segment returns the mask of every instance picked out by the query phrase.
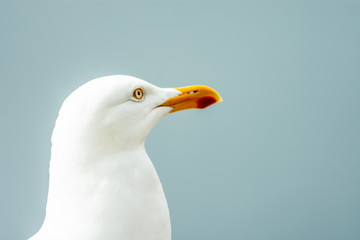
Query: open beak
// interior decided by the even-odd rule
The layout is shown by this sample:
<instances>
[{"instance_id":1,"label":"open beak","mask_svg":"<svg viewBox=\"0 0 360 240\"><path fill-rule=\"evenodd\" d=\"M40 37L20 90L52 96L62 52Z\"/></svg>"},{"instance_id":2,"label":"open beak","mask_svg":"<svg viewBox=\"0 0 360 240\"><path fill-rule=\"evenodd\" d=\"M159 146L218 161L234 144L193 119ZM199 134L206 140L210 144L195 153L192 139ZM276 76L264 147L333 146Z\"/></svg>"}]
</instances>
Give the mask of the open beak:
<instances>
[{"instance_id":1,"label":"open beak","mask_svg":"<svg viewBox=\"0 0 360 240\"><path fill-rule=\"evenodd\" d=\"M169 99L159 106L165 106L172 107L171 113L183 110L195 108L203 109L211 105L222 101L222 99L218 93L212 88L205 86L198 85L194 86L190 86L186 87L174 88L182 93L175 97Z\"/></svg>"}]
</instances>

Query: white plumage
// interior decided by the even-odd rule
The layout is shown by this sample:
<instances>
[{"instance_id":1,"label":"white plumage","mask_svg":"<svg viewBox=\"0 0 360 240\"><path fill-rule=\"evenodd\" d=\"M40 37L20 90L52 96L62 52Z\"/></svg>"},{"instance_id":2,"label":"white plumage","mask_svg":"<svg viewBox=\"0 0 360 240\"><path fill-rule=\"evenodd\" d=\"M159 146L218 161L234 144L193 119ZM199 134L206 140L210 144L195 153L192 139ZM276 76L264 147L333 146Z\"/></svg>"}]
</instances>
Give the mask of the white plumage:
<instances>
[{"instance_id":1,"label":"white plumage","mask_svg":"<svg viewBox=\"0 0 360 240\"><path fill-rule=\"evenodd\" d=\"M144 142L146 137L155 124L175 107L174 103L163 104L169 100L185 94L180 90L169 88L160 88L133 77L120 75L100 78L86 83L71 94L62 105L52 136L52 142L49 189L45 220L39 232L33 236L30 240L171 240L171 232L169 211L162 187L155 169L144 148ZM134 91L141 88L141 98Z\"/></svg>"}]
</instances>

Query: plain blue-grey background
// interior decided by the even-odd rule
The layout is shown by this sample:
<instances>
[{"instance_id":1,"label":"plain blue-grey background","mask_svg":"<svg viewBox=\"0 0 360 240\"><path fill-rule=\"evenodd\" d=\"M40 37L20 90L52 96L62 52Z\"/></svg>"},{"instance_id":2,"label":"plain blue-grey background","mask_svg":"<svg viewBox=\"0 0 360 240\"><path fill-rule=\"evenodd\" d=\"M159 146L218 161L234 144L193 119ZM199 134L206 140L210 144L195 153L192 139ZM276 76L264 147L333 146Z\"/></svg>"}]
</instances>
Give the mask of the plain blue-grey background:
<instances>
[{"instance_id":1,"label":"plain blue-grey background","mask_svg":"<svg viewBox=\"0 0 360 240\"><path fill-rule=\"evenodd\" d=\"M360 239L360 3L356 1L102 1L2 1L0 5L0 99L1 113L0 190L0 239L9 240L27 239L39 229L44 218L47 195L51 132L62 102L71 91L91 79L105 75L124 74L136 76L162 87L174 87L198 84L208 85L219 91L225 101L204 110L191 110L169 115L154 128L146 142L147 149L160 175L169 204L172 221L174 240L217 240L221 239L276 240Z\"/></svg>"}]
</instances>

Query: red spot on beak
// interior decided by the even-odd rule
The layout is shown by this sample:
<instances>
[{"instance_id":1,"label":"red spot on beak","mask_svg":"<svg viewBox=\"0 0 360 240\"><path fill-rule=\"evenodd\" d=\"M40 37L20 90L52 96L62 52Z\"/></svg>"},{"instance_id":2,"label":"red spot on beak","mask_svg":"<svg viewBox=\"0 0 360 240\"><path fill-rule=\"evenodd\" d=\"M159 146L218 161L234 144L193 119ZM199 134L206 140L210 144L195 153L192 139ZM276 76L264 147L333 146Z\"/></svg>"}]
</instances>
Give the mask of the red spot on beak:
<instances>
[{"instance_id":1,"label":"red spot on beak","mask_svg":"<svg viewBox=\"0 0 360 240\"><path fill-rule=\"evenodd\" d=\"M198 100L197 101L197 107L201 109L208 107L210 105L215 103L216 101L216 99L215 98L210 96L205 96L207 97L203 97Z\"/></svg>"}]
</instances>

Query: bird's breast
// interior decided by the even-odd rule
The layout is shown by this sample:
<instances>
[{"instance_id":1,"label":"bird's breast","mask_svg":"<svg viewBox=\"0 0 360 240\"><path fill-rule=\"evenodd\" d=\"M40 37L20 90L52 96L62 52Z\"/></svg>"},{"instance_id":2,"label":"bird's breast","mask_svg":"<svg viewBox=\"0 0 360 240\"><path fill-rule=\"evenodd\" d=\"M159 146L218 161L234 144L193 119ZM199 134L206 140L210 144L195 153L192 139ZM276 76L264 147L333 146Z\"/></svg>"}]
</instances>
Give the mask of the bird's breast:
<instances>
[{"instance_id":1,"label":"bird's breast","mask_svg":"<svg viewBox=\"0 0 360 240\"><path fill-rule=\"evenodd\" d=\"M168 207L161 183L155 169L145 151L129 152L106 157L100 160L91 159L91 163L99 166L85 166L62 175L57 173L53 177L50 172L50 186L46 220L44 225L48 225L52 228L53 223L57 225L56 229L68 229L57 234L71 240L76 239L99 240L107 239L160 240L170 240L171 236L170 220ZM81 228L75 228L79 223L81 223Z\"/></svg>"}]
</instances>

